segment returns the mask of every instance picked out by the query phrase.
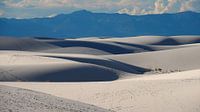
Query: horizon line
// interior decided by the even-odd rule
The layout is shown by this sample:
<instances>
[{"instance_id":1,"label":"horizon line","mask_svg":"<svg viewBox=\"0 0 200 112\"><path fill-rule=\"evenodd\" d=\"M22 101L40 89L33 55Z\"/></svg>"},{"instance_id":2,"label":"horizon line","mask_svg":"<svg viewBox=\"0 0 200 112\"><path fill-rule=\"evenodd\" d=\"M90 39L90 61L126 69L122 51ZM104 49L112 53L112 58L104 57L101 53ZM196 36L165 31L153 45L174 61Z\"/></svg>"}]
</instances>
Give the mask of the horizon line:
<instances>
[{"instance_id":1,"label":"horizon line","mask_svg":"<svg viewBox=\"0 0 200 112\"><path fill-rule=\"evenodd\" d=\"M200 14L200 12L193 11L189 10L180 12L169 13L165 13L151 14L137 14L133 15L125 13L111 12L112 13L102 12L97 12L84 9L79 9L81 10L77 10L67 13L62 13L54 14L56 15L51 17L49 16L39 17L25 18L19 18L15 17L17 18L13 17L1 17L0 15L0 19L16 19L20 20L25 19L36 19L49 18L53 18L60 15L67 15L72 14L78 12L84 11L89 13L100 14L117 14L121 15L136 16L141 16L152 15L156 15L171 14L177 14L187 12L197 13Z\"/></svg>"}]
</instances>

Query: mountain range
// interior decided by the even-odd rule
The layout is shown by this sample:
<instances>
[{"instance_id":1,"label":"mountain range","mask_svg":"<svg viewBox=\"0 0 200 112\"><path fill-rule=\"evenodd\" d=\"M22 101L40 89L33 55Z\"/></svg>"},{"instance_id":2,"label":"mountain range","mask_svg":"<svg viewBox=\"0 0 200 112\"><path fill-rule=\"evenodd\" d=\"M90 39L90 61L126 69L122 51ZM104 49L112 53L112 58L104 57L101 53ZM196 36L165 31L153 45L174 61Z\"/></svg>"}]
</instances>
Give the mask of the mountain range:
<instances>
[{"instance_id":1,"label":"mountain range","mask_svg":"<svg viewBox=\"0 0 200 112\"><path fill-rule=\"evenodd\" d=\"M25 19L5 18L0 18L0 36L28 37L55 37L68 38L91 37L95 36L100 37L126 37L131 36L154 35L168 36L179 35L200 35L200 13L192 12L190 11L171 14L160 14L138 15L132 15L113 13L95 13L85 10L79 10L81 11L76 11L69 14L60 14L56 16L52 17L38 18Z\"/></svg>"}]
</instances>

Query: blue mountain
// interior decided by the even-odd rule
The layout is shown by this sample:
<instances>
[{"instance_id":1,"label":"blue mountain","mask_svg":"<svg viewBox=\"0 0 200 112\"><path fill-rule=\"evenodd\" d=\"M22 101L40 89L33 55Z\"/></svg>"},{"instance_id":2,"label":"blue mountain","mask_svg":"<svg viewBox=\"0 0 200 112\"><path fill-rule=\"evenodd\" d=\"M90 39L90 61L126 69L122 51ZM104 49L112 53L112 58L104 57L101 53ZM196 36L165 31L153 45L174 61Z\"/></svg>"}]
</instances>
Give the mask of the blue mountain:
<instances>
[{"instance_id":1,"label":"blue mountain","mask_svg":"<svg viewBox=\"0 0 200 112\"><path fill-rule=\"evenodd\" d=\"M120 37L131 36L152 35L162 35L166 36L177 35L200 35L200 13L193 12L189 11L172 14L162 14L140 15L132 15L112 13L113 14L101 13L94 13L86 10L77 11L69 14L61 14L51 18L43 18L21 19L16 19L0 18L0 36L28 37L87 37L95 36L102 37Z\"/></svg>"}]
</instances>

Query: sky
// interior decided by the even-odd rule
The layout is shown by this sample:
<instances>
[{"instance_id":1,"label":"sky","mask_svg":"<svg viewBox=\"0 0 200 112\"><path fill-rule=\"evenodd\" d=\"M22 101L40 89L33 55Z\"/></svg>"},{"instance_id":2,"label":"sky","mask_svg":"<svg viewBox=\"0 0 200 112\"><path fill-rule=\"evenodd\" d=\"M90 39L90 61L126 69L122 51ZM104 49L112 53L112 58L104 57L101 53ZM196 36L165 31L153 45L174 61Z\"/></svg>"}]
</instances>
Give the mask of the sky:
<instances>
[{"instance_id":1,"label":"sky","mask_svg":"<svg viewBox=\"0 0 200 112\"><path fill-rule=\"evenodd\" d=\"M74 11L85 9L94 12L117 13L124 13L132 15L139 15L152 14L173 13L181 12L186 11L191 11L200 12L200 0L0 0L0 17L13 18L25 18L46 17L52 17L58 14L65 13L70 13Z\"/></svg>"}]
</instances>

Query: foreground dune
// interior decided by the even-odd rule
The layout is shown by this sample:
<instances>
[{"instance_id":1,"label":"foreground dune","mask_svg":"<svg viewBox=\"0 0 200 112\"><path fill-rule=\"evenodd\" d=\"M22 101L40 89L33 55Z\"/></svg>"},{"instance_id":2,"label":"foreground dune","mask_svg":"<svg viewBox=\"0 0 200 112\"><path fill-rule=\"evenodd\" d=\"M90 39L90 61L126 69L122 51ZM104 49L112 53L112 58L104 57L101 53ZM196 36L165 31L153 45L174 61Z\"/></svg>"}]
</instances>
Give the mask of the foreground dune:
<instances>
[{"instance_id":1,"label":"foreground dune","mask_svg":"<svg viewBox=\"0 0 200 112\"><path fill-rule=\"evenodd\" d=\"M0 83L0 84L5 85L23 88L34 90L50 94L61 97L75 100L95 105L101 107L119 112L146 112L144 111L153 112L199 112L200 110L200 102L199 104L200 98L200 70L194 70L190 71L175 73L168 74L154 75L122 80L112 82L92 83L37 83L19 82L13 83L9 82L5 83Z\"/></svg>"},{"instance_id":2,"label":"foreground dune","mask_svg":"<svg viewBox=\"0 0 200 112\"><path fill-rule=\"evenodd\" d=\"M14 98L15 101L21 101L17 96L22 97L25 92L28 96L35 95L36 98L47 97L47 101L41 99L42 102L51 105L52 99L55 99L58 103L52 105L52 108L48 110L44 107L40 107L41 111L57 111L54 107L57 107L61 104L57 97L65 98L66 102L72 101L76 105L72 109L79 109L87 111L92 111L96 109L99 111L136 112L199 112L200 110L200 52L200 36L175 36L171 37L153 36L143 36L139 37L117 38L105 38L107 39L93 38L70 39L26 38L19 39L11 38L0 38L0 86L0 97L4 98L1 102L0 107L9 111L9 107L5 106L6 102L14 108L18 108L16 103L11 104L10 102ZM9 87L11 86L38 91L44 93L37 93L30 91ZM27 104L22 104L25 108L20 111L31 111ZM27 100L30 101L32 106L38 106L33 102L36 100ZM59 111L69 111L64 109ZM54 95L55 96L46 95L48 94ZM68 106L68 103L63 104ZM75 105L70 103L69 105Z\"/></svg>"},{"instance_id":3,"label":"foreground dune","mask_svg":"<svg viewBox=\"0 0 200 112\"><path fill-rule=\"evenodd\" d=\"M103 112L108 112L111 110L107 110L102 108L87 104L76 101L69 100L57 97L51 95L33 91L17 88L16 88L5 86L0 85L0 99L1 97L0 104L0 108L1 112L8 112L12 111L27 112L29 111L34 112L58 112L73 112L77 111L86 112L92 112L96 111Z\"/></svg>"}]
</instances>

